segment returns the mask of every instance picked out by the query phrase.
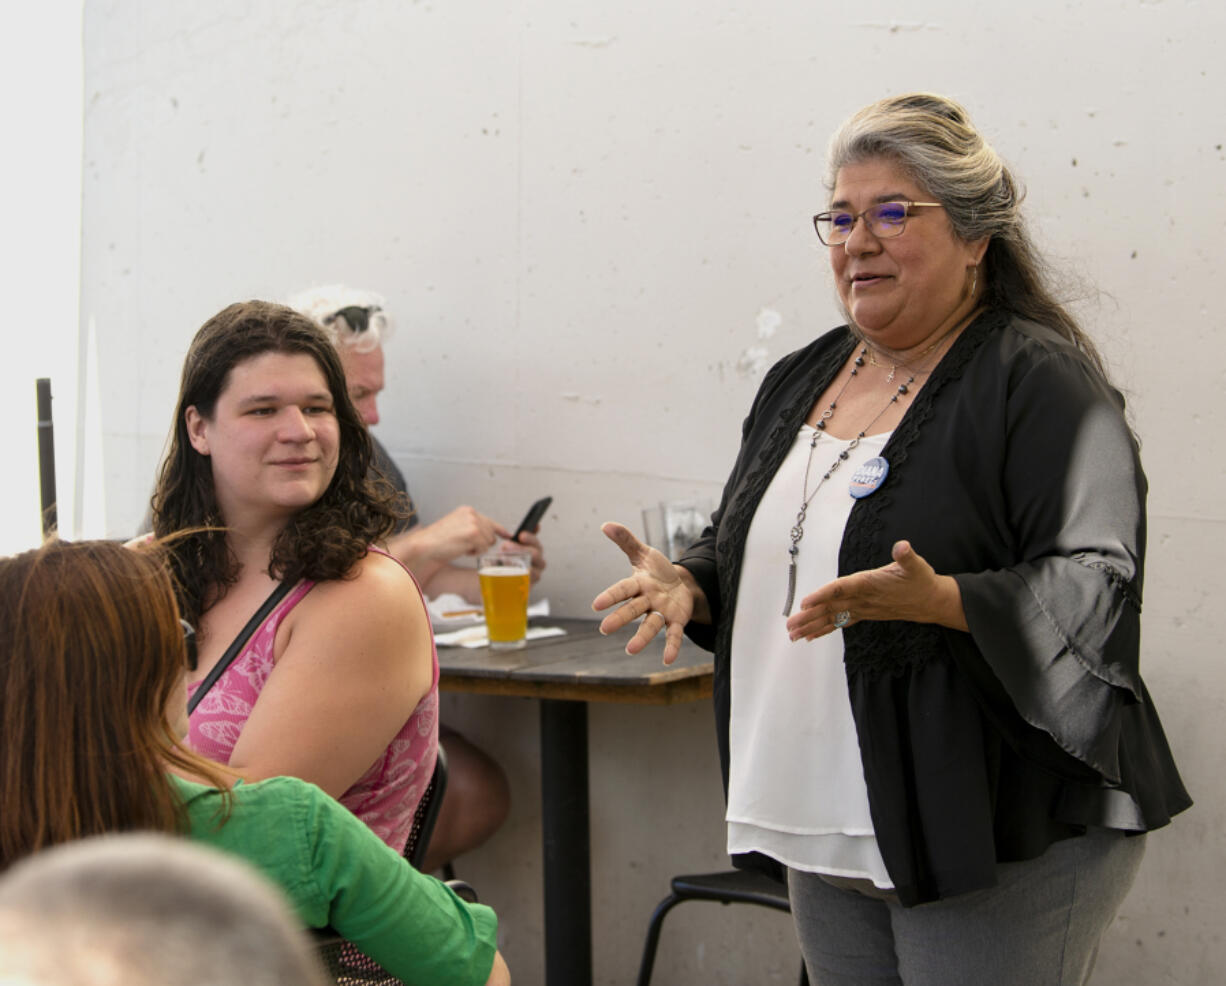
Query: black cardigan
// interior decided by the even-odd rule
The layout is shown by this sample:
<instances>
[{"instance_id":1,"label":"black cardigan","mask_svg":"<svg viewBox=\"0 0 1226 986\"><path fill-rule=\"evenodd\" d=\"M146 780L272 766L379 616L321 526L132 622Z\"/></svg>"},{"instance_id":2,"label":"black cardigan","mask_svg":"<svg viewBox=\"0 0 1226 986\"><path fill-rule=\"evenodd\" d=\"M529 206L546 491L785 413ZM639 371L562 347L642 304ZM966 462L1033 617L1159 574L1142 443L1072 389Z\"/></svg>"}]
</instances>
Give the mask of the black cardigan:
<instances>
[{"instance_id":1,"label":"black cardigan","mask_svg":"<svg viewBox=\"0 0 1226 986\"><path fill-rule=\"evenodd\" d=\"M884 485L852 508L839 554L840 575L889 564L892 543L906 537L936 570L958 580L970 633L906 622L862 622L843 631L846 671L877 841L901 902L910 905L994 885L996 862L1035 858L1057 839L1079 834L1091 823L1136 832L1158 828L1190 804L1139 672L1139 620L1145 537L1145 480L1120 398L1072 345L1049 329L990 311L966 328L934 371L882 451L891 468ZM731 630L745 539L759 501L808 413L853 350L856 340L844 326L783 359L768 372L744 423L742 446L711 526L681 560L707 595L714 625L689 624L687 634L715 653L715 704L721 765L727 785ZM787 558L780 556L780 600ZM798 597L818 588L798 585ZM746 856L737 865L762 865Z\"/></svg>"}]
</instances>

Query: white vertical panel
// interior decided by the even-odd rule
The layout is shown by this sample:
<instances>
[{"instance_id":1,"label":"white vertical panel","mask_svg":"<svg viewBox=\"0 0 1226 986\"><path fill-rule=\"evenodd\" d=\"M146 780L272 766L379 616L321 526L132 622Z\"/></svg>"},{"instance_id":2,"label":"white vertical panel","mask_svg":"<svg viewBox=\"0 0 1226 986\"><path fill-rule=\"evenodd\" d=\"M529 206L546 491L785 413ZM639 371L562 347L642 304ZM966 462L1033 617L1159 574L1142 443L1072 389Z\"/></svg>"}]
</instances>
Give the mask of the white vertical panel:
<instances>
[{"instance_id":1,"label":"white vertical panel","mask_svg":"<svg viewBox=\"0 0 1226 986\"><path fill-rule=\"evenodd\" d=\"M79 261L80 243L82 112L81 2L59 2L25 6L0 37L0 91L5 129L4 150L0 157L0 288L3 294L6 355L0 362L0 409L6 477L0 488L0 554L30 547L41 541L34 379L47 376L52 380L53 412L56 429L58 516L61 530L72 533Z\"/></svg>"}]
</instances>

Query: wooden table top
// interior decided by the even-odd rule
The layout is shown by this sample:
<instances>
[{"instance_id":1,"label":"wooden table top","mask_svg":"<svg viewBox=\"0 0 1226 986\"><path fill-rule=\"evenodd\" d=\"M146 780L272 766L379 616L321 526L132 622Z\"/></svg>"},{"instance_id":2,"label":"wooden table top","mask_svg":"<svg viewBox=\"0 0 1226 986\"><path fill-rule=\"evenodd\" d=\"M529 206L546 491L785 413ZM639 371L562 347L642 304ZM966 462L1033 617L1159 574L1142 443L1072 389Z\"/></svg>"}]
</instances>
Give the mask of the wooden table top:
<instances>
[{"instance_id":1,"label":"wooden table top","mask_svg":"<svg viewBox=\"0 0 1226 986\"><path fill-rule=\"evenodd\" d=\"M634 631L631 627L607 637L600 635L597 620L542 618L532 624L566 629L567 635L530 640L519 650L495 650L488 648L439 647L440 690L536 698L666 705L709 698L712 694L713 656L686 640L676 661L670 666L662 665L662 638L657 638L633 658L623 651Z\"/></svg>"}]
</instances>

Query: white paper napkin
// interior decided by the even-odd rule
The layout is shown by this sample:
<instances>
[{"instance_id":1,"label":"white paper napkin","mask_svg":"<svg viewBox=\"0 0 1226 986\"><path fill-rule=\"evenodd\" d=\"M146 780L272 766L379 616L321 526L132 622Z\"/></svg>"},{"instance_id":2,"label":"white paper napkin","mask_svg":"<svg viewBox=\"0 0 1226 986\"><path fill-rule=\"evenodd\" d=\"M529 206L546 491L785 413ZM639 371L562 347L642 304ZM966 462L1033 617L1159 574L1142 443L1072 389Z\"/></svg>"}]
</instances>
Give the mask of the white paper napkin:
<instances>
[{"instance_id":1,"label":"white paper napkin","mask_svg":"<svg viewBox=\"0 0 1226 986\"><path fill-rule=\"evenodd\" d=\"M469 648L484 647L490 645L486 625L482 624L448 632L436 633L434 637L437 646L459 646ZM529 627L526 633L525 640L533 640L567 634L565 630L559 627Z\"/></svg>"},{"instance_id":2,"label":"white paper napkin","mask_svg":"<svg viewBox=\"0 0 1226 986\"><path fill-rule=\"evenodd\" d=\"M483 608L468 601L458 594L446 593L426 601L436 642L442 645L455 645L451 632L478 629L484 636L485 630ZM550 604L548 599L542 599L529 605L527 612L530 619L550 616ZM471 646L485 646L488 640L482 642ZM533 639L531 628L526 639Z\"/></svg>"},{"instance_id":3,"label":"white paper napkin","mask_svg":"<svg viewBox=\"0 0 1226 986\"><path fill-rule=\"evenodd\" d=\"M484 619L482 607L478 604L469 603L463 596L453 593L444 593L432 599L427 599L427 606L430 616L432 627L435 631L456 629L482 623Z\"/></svg>"}]
</instances>

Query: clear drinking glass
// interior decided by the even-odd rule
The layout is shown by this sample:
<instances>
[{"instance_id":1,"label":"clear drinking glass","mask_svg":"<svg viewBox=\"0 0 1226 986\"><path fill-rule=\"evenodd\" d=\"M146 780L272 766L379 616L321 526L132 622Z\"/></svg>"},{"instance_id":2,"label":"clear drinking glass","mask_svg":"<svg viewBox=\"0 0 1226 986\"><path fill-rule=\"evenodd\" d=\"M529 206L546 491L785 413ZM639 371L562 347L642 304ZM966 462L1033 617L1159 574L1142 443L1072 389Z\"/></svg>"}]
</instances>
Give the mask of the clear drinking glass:
<instances>
[{"instance_id":1,"label":"clear drinking glass","mask_svg":"<svg viewBox=\"0 0 1226 986\"><path fill-rule=\"evenodd\" d=\"M530 588L531 553L526 551L512 551L504 550L481 555L478 572L490 647L497 649L523 648L527 625L527 611Z\"/></svg>"},{"instance_id":2,"label":"clear drinking glass","mask_svg":"<svg viewBox=\"0 0 1226 986\"><path fill-rule=\"evenodd\" d=\"M676 560L692 544L698 539L708 523L713 507L709 500L663 501L657 506L644 509L642 513L646 543L662 552L671 560Z\"/></svg>"}]
</instances>

